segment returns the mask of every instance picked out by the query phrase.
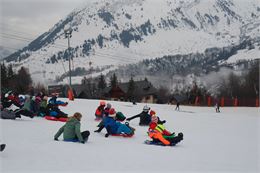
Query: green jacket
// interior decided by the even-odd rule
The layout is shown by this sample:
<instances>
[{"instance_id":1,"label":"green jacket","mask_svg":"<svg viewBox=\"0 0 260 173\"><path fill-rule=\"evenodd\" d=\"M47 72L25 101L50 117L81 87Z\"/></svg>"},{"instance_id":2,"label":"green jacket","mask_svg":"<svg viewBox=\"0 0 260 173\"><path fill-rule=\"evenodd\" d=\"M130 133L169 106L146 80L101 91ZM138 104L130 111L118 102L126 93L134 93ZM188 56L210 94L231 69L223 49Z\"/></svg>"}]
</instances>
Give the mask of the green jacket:
<instances>
[{"instance_id":1,"label":"green jacket","mask_svg":"<svg viewBox=\"0 0 260 173\"><path fill-rule=\"evenodd\" d=\"M29 97L27 97L25 101L24 106L23 105L22 109L25 110L31 111L31 98Z\"/></svg>"},{"instance_id":2,"label":"green jacket","mask_svg":"<svg viewBox=\"0 0 260 173\"><path fill-rule=\"evenodd\" d=\"M47 100L42 100L40 106L41 107L46 108L47 106Z\"/></svg>"},{"instance_id":3,"label":"green jacket","mask_svg":"<svg viewBox=\"0 0 260 173\"><path fill-rule=\"evenodd\" d=\"M73 140L77 139L81 142L85 142L84 141L81 134L80 129L80 120L79 122L76 118L72 117L65 123L67 124L63 125L55 135L54 138L58 138L63 132L63 136L64 140Z\"/></svg>"}]
</instances>

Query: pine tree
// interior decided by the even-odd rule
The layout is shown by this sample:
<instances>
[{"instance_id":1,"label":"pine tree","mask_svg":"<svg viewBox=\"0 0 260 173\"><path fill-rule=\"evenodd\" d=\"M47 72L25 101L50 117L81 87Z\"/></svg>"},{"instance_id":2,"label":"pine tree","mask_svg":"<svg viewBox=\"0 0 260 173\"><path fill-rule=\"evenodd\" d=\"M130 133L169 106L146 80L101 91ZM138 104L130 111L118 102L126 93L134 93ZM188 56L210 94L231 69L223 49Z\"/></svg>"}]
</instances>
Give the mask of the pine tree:
<instances>
[{"instance_id":1,"label":"pine tree","mask_svg":"<svg viewBox=\"0 0 260 173\"><path fill-rule=\"evenodd\" d=\"M11 64L9 64L7 70L7 76L10 80L11 79L14 77L14 72Z\"/></svg>"},{"instance_id":2,"label":"pine tree","mask_svg":"<svg viewBox=\"0 0 260 173\"><path fill-rule=\"evenodd\" d=\"M5 64L3 64L5 63L1 64L1 88L2 90L5 86L6 88L8 84L7 81L7 70Z\"/></svg>"},{"instance_id":3,"label":"pine tree","mask_svg":"<svg viewBox=\"0 0 260 173\"><path fill-rule=\"evenodd\" d=\"M116 74L115 76L115 72L112 77L110 79L110 86L112 87L116 87L118 84L118 80Z\"/></svg>"},{"instance_id":4,"label":"pine tree","mask_svg":"<svg viewBox=\"0 0 260 173\"><path fill-rule=\"evenodd\" d=\"M98 89L102 90L106 88L107 84L106 83L105 78L103 74L101 74L99 80L98 85Z\"/></svg>"},{"instance_id":5,"label":"pine tree","mask_svg":"<svg viewBox=\"0 0 260 173\"><path fill-rule=\"evenodd\" d=\"M23 67L21 67L21 68L18 72L17 76L16 77L16 83L15 90L19 93L24 93L28 91L32 83L32 80L30 75L28 69L27 69Z\"/></svg>"},{"instance_id":6,"label":"pine tree","mask_svg":"<svg viewBox=\"0 0 260 173\"><path fill-rule=\"evenodd\" d=\"M135 84L135 83L132 77L131 77L130 81L129 79L128 88L127 95L130 100L132 101L134 98Z\"/></svg>"}]
</instances>

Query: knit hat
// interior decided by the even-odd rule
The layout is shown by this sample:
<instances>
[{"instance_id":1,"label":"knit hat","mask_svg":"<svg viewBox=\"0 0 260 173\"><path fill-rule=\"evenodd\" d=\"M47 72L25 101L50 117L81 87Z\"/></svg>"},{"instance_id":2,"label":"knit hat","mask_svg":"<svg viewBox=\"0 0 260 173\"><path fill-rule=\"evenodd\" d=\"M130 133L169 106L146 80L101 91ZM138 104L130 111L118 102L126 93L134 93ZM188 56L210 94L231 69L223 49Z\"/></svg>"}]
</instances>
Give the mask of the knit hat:
<instances>
[{"instance_id":1,"label":"knit hat","mask_svg":"<svg viewBox=\"0 0 260 173\"><path fill-rule=\"evenodd\" d=\"M115 117L116 116L116 112L114 108L111 108L109 111L109 117Z\"/></svg>"},{"instance_id":2,"label":"knit hat","mask_svg":"<svg viewBox=\"0 0 260 173\"><path fill-rule=\"evenodd\" d=\"M100 106L105 106L106 105L105 101L101 100L103 101L100 101Z\"/></svg>"},{"instance_id":3,"label":"knit hat","mask_svg":"<svg viewBox=\"0 0 260 173\"><path fill-rule=\"evenodd\" d=\"M151 116L155 115L157 113L153 110L151 110L150 113Z\"/></svg>"}]
</instances>

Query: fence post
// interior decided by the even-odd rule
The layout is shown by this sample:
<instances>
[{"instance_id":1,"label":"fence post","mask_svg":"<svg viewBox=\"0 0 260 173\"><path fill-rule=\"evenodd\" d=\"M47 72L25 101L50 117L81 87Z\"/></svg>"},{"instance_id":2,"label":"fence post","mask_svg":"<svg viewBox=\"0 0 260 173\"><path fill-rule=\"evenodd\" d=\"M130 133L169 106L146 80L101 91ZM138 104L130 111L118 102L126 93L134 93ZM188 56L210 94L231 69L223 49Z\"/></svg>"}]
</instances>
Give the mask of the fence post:
<instances>
[{"instance_id":1,"label":"fence post","mask_svg":"<svg viewBox=\"0 0 260 173\"><path fill-rule=\"evenodd\" d=\"M208 96L208 101L207 99L208 103L209 108L211 105L211 98L212 97Z\"/></svg>"},{"instance_id":2,"label":"fence post","mask_svg":"<svg viewBox=\"0 0 260 173\"><path fill-rule=\"evenodd\" d=\"M256 101L256 107L259 107L259 98L257 98Z\"/></svg>"},{"instance_id":3,"label":"fence post","mask_svg":"<svg viewBox=\"0 0 260 173\"><path fill-rule=\"evenodd\" d=\"M221 107L224 107L224 97L222 97L221 100Z\"/></svg>"},{"instance_id":4,"label":"fence post","mask_svg":"<svg viewBox=\"0 0 260 173\"><path fill-rule=\"evenodd\" d=\"M237 96L234 100L234 105L235 107L238 106L238 101Z\"/></svg>"},{"instance_id":5,"label":"fence post","mask_svg":"<svg viewBox=\"0 0 260 173\"><path fill-rule=\"evenodd\" d=\"M198 104L199 99L197 95L195 101L195 106L199 105Z\"/></svg>"},{"instance_id":6,"label":"fence post","mask_svg":"<svg viewBox=\"0 0 260 173\"><path fill-rule=\"evenodd\" d=\"M73 101L74 100L74 96L73 91L70 87L68 90L68 96L69 100Z\"/></svg>"}]
</instances>

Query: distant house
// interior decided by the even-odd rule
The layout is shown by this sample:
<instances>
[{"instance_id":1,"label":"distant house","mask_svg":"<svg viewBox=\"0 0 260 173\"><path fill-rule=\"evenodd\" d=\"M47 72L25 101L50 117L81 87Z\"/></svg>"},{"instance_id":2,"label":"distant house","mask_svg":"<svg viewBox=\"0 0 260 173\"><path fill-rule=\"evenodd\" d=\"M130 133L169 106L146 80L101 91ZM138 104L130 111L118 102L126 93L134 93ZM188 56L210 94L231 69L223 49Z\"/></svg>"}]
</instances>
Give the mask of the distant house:
<instances>
[{"instance_id":1,"label":"distant house","mask_svg":"<svg viewBox=\"0 0 260 173\"><path fill-rule=\"evenodd\" d=\"M77 98L83 98L90 99L97 98L97 93L94 93L97 91L93 91L93 89L87 85L85 84L74 84L76 85L72 85L73 93L74 91L74 96Z\"/></svg>"},{"instance_id":2,"label":"distant house","mask_svg":"<svg viewBox=\"0 0 260 173\"><path fill-rule=\"evenodd\" d=\"M155 103L157 102L156 95L157 90L153 86L151 83L145 80L141 81L135 81L135 88L133 96L134 101L142 102L147 103ZM127 101L131 101L132 100L128 100L127 96L128 88L129 83L121 83L114 87L107 87L105 90L105 97L109 98L112 100L119 100L123 101L123 100Z\"/></svg>"},{"instance_id":3,"label":"distant house","mask_svg":"<svg viewBox=\"0 0 260 173\"><path fill-rule=\"evenodd\" d=\"M62 85L50 85L52 86L48 86L48 95L57 94L61 97L62 97L66 96L64 94L64 86Z\"/></svg>"}]
</instances>

